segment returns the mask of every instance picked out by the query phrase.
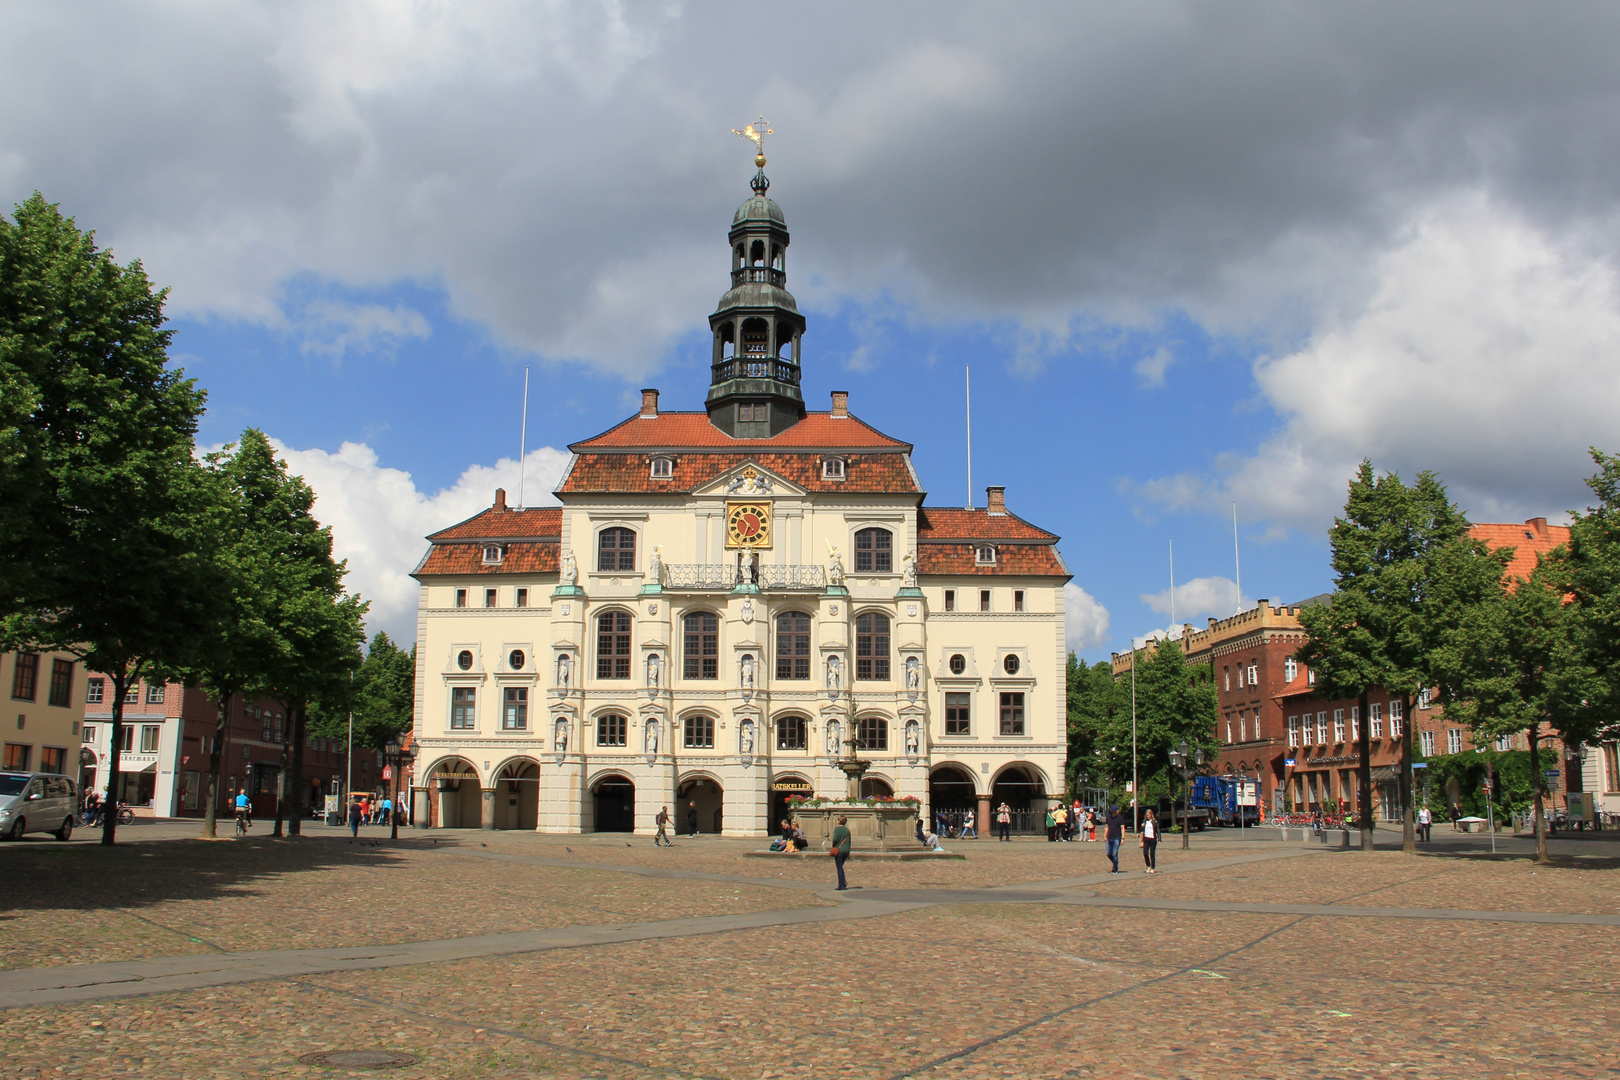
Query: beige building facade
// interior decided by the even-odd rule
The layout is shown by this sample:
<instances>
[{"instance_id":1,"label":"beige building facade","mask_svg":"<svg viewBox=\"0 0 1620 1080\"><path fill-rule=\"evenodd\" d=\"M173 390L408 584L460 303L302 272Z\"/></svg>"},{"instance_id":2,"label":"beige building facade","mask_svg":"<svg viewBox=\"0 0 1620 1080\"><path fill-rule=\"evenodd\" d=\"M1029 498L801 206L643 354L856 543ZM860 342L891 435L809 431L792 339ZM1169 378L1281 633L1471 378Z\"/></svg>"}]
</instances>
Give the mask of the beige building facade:
<instances>
[{"instance_id":1,"label":"beige building facade","mask_svg":"<svg viewBox=\"0 0 1620 1080\"><path fill-rule=\"evenodd\" d=\"M836 762L853 754L870 763L861 788L868 797L916 796L932 809L975 813L982 825L1000 801L1037 818L1062 790L1066 752L1064 586L1069 578L1053 536L1011 513L998 486L981 509L924 507L908 444L877 431L849 412L847 393L835 392L827 411L806 411L799 388L803 320L785 286L786 224L761 172L731 225L732 285L709 320L715 337L712 378L704 411L661 411L658 391L644 391L640 413L576 445L554 507L512 508L499 491L490 509L433 535L420 566L414 819L423 826L649 833L665 805L679 830L756 837L774 830L793 795L841 796L848 784Z\"/></svg>"},{"instance_id":2,"label":"beige building facade","mask_svg":"<svg viewBox=\"0 0 1620 1080\"><path fill-rule=\"evenodd\" d=\"M60 652L22 652L0 653L0 685L8 689L10 709L3 723L4 736L0 743L0 769L7 771L60 773L80 780L79 752L84 714L84 674L82 665L71 654Z\"/></svg>"}]
</instances>

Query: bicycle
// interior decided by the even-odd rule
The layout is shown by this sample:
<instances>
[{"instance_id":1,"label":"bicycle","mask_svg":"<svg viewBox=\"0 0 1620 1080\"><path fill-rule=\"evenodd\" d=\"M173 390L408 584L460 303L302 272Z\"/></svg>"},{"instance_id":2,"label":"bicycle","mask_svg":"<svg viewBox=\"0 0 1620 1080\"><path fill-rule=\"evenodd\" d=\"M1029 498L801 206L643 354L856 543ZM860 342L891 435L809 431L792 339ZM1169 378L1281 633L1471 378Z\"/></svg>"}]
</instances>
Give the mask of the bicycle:
<instances>
[{"instance_id":1,"label":"bicycle","mask_svg":"<svg viewBox=\"0 0 1620 1080\"><path fill-rule=\"evenodd\" d=\"M126 804L120 803L117 813L117 824L124 825L132 824L134 820L134 815L132 809Z\"/></svg>"},{"instance_id":2,"label":"bicycle","mask_svg":"<svg viewBox=\"0 0 1620 1080\"><path fill-rule=\"evenodd\" d=\"M247 835L248 830L246 813L242 811L238 811L235 816L235 832L236 836L241 837Z\"/></svg>"}]
</instances>

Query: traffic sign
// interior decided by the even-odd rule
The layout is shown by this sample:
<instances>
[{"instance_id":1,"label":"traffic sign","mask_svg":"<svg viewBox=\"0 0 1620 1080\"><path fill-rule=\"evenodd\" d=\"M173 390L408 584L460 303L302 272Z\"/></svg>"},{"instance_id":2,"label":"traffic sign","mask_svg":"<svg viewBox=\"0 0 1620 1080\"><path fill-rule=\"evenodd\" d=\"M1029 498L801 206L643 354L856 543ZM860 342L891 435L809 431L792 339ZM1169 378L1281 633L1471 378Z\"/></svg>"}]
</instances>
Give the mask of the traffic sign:
<instances>
[{"instance_id":1,"label":"traffic sign","mask_svg":"<svg viewBox=\"0 0 1620 1080\"><path fill-rule=\"evenodd\" d=\"M1483 790L1488 793L1488 792L1492 791L1492 779L1486 778L1483 782Z\"/></svg>"},{"instance_id":2,"label":"traffic sign","mask_svg":"<svg viewBox=\"0 0 1620 1080\"><path fill-rule=\"evenodd\" d=\"M1543 774L1545 779L1549 782L1556 782L1559 775L1559 770L1555 769L1546 769Z\"/></svg>"}]
</instances>

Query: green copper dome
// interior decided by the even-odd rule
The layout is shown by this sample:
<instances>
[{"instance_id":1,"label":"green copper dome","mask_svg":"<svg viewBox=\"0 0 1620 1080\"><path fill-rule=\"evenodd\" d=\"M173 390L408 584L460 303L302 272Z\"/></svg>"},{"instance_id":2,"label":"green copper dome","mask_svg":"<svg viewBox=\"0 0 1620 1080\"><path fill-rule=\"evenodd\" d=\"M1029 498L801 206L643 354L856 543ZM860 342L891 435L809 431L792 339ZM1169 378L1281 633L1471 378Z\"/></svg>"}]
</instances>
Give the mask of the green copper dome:
<instances>
[{"instance_id":1,"label":"green copper dome","mask_svg":"<svg viewBox=\"0 0 1620 1080\"><path fill-rule=\"evenodd\" d=\"M736 212L733 223L733 227L748 221L766 221L785 226L785 219L781 209L775 201L763 195L755 195L743 201Z\"/></svg>"}]
</instances>

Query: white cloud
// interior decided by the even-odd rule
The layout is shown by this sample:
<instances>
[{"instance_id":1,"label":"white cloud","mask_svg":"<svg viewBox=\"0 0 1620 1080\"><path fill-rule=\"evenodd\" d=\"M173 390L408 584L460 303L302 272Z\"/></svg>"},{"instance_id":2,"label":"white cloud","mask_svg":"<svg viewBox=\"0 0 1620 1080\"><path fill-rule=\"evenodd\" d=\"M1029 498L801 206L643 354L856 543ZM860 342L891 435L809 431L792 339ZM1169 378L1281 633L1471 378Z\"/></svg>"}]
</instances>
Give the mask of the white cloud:
<instances>
[{"instance_id":1,"label":"white cloud","mask_svg":"<svg viewBox=\"0 0 1620 1080\"><path fill-rule=\"evenodd\" d=\"M1585 505L1586 447L1620 448L1620 280L1614 260L1585 243L1606 224L1594 221L1580 234L1554 234L1488 197L1473 194L1434 206L1415 218L1401 241L1376 262L1376 285L1363 307L1322 327L1299 351L1259 362L1254 371L1260 390L1286 424L1251 455L1228 454L1215 461L1215 475L1183 474L1144 485L1147 496L1170 507L1223 510L1235 499L1248 518L1319 533L1342 505L1349 476L1363 456L1410 479L1418 470L1435 470L1473 520L1520 520Z\"/></svg>"},{"instance_id":2,"label":"white cloud","mask_svg":"<svg viewBox=\"0 0 1620 1080\"><path fill-rule=\"evenodd\" d=\"M329 299L317 299L306 306L298 322L302 338L301 348L304 353L322 355L338 361L348 352L392 352L406 339L427 339L431 334L430 324L420 312L400 304L390 307L372 304L357 304Z\"/></svg>"},{"instance_id":3,"label":"white cloud","mask_svg":"<svg viewBox=\"0 0 1620 1080\"><path fill-rule=\"evenodd\" d=\"M1103 644L1108 638L1110 615L1105 607L1076 583L1072 581L1064 586L1064 603L1067 646L1070 651L1079 653Z\"/></svg>"},{"instance_id":4,"label":"white cloud","mask_svg":"<svg viewBox=\"0 0 1620 1080\"><path fill-rule=\"evenodd\" d=\"M1200 619L1210 617L1225 618L1252 604L1242 598L1235 582L1222 576L1212 576L1193 579L1175 586L1173 610L1177 627L1184 623L1197 623ZM1167 615L1172 613L1171 591L1168 587L1158 593L1141 595L1140 600L1156 613Z\"/></svg>"},{"instance_id":5,"label":"white cloud","mask_svg":"<svg viewBox=\"0 0 1620 1080\"><path fill-rule=\"evenodd\" d=\"M406 644L414 641L419 586L409 575L428 548L424 536L470 517L492 504L496 487L507 489L509 503L516 505L519 486L519 462L505 457L492 466L470 465L450 488L431 493L420 491L409 473L381 465L375 452L364 443L345 442L335 454L320 449L298 450L272 440L292 473L302 475L316 493L315 516L333 530L335 556L348 560L347 588L369 600L368 627L373 632L380 629ZM569 458L566 451L545 447L528 452L524 488L527 505L551 505L557 502L550 492L560 480Z\"/></svg>"},{"instance_id":6,"label":"white cloud","mask_svg":"<svg viewBox=\"0 0 1620 1080\"><path fill-rule=\"evenodd\" d=\"M1140 385L1146 388L1156 388L1164 385L1167 371L1174 361L1174 357L1167 348L1161 347L1153 355L1140 359L1134 367Z\"/></svg>"}]
</instances>

